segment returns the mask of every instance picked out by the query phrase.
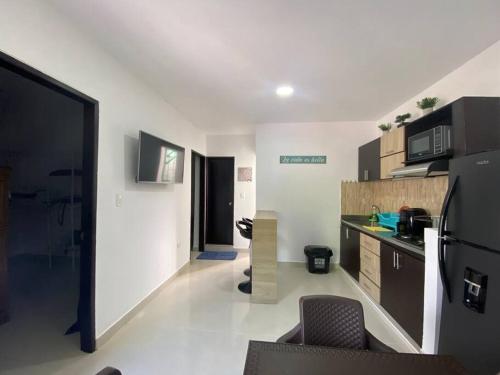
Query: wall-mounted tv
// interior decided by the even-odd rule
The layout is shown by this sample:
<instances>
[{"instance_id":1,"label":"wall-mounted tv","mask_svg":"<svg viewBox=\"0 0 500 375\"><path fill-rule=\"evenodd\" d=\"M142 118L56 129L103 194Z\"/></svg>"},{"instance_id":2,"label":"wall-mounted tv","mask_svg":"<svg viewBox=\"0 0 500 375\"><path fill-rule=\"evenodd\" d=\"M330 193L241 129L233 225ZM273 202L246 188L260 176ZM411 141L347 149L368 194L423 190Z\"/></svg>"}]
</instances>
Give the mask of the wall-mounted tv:
<instances>
[{"instance_id":1,"label":"wall-mounted tv","mask_svg":"<svg viewBox=\"0 0 500 375\"><path fill-rule=\"evenodd\" d=\"M166 184L183 182L184 166L184 159L185 149L181 147L154 136L143 131L139 131L139 149L138 162L137 183L157 183Z\"/></svg>"}]
</instances>

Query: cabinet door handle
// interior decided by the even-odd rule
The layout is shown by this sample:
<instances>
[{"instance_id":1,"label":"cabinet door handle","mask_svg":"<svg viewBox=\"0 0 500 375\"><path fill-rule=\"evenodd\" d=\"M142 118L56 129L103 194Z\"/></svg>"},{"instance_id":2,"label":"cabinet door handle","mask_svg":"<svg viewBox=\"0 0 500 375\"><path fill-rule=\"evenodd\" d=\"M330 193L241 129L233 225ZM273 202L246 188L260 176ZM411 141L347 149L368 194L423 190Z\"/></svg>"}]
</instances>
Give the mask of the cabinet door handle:
<instances>
[{"instance_id":1,"label":"cabinet door handle","mask_svg":"<svg viewBox=\"0 0 500 375\"><path fill-rule=\"evenodd\" d=\"M400 263L399 261L400 257L399 259L400 254L398 253L396 253L396 270L399 270L400 268Z\"/></svg>"},{"instance_id":2,"label":"cabinet door handle","mask_svg":"<svg viewBox=\"0 0 500 375\"><path fill-rule=\"evenodd\" d=\"M349 228L346 227L346 231L345 229L346 235L346 239L349 239Z\"/></svg>"},{"instance_id":3,"label":"cabinet door handle","mask_svg":"<svg viewBox=\"0 0 500 375\"><path fill-rule=\"evenodd\" d=\"M364 180L367 181L368 181L369 177L369 171L365 169L364 172Z\"/></svg>"},{"instance_id":4,"label":"cabinet door handle","mask_svg":"<svg viewBox=\"0 0 500 375\"><path fill-rule=\"evenodd\" d=\"M397 268L396 267L396 253L397 252L393 251L393 269Z\"/></svg>"}]
</instances>

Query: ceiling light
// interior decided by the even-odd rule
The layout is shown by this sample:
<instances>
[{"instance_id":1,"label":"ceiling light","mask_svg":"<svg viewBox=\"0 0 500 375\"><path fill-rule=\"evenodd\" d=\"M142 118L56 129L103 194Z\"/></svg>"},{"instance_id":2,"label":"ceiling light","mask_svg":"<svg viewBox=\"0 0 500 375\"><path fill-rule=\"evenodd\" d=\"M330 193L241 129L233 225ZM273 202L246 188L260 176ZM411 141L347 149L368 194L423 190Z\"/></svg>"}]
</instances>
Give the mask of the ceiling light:
<instances>
[{"instance_id":1,"label":"ceiling light","mask_svg":"<svg viewBox=\"0 0 500 375\"><path fill-rule=\"evenodd\" d=\"M286 85L282 86L279 86L276 90L276 94L280 97L290 97L294 92L294 91L293 87Z\"/></svg>"}]
</instances>

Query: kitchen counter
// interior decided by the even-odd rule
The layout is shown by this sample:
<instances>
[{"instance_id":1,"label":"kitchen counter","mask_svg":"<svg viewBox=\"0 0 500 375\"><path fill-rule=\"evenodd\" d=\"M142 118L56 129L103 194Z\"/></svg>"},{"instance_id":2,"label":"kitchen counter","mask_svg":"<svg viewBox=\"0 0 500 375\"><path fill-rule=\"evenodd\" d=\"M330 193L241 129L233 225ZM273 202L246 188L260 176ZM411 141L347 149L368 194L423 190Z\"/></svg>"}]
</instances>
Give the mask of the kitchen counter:
<instances>
[{"instance_id":1,"label":"kitchen counter","mask_svg":"<svg viewBox=\"0 0 500 375\"><path fill-rule=\"evenodd\" d=\"M419 247L397 239L392 237L395 233L394 231L388 232L378 232L370 231L362 226L370 226L369 217L368 216L354 215L341 215L341 223L370 236L387 243L397 247L407 252L411 255L415 255L419 258L424 259L425 257L425 253L423 248Z\"/></svg>"},{"instance_id":2,"label":"kitchen counter","mask_svg":"<svg viewBox=\"0 0 500 375\"><path fill-rule=\"evenodd\" d=\"M273 211L258 210L253 219L251 260L252 274L251 276L252 288L250 299L252 303L277 303L278 297L277 272L277 225L278 227L277 213Z\"/></svg>"}]
</instances>

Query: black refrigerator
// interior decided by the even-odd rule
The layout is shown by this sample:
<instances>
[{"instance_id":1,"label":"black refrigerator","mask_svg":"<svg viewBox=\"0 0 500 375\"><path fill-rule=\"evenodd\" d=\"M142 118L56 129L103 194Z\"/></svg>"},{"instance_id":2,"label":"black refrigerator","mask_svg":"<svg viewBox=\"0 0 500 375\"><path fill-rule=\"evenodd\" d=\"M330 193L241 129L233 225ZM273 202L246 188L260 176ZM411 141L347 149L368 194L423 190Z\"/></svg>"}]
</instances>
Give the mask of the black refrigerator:
<instances>
[{"instance_id":1,"label":"black refrigerator","mask_svg":"<svg viewBox=\"0 0 500 375\"><path fill-rule=\"evenodd\" d=\"M480 153L450 160L449 187L442 210L442 216L439 228L439 263L444 292L442 305L439 344L439 354L451 354L473 373L482 374L500 374L500 151Z\"/></svg>"}]
</instances>

